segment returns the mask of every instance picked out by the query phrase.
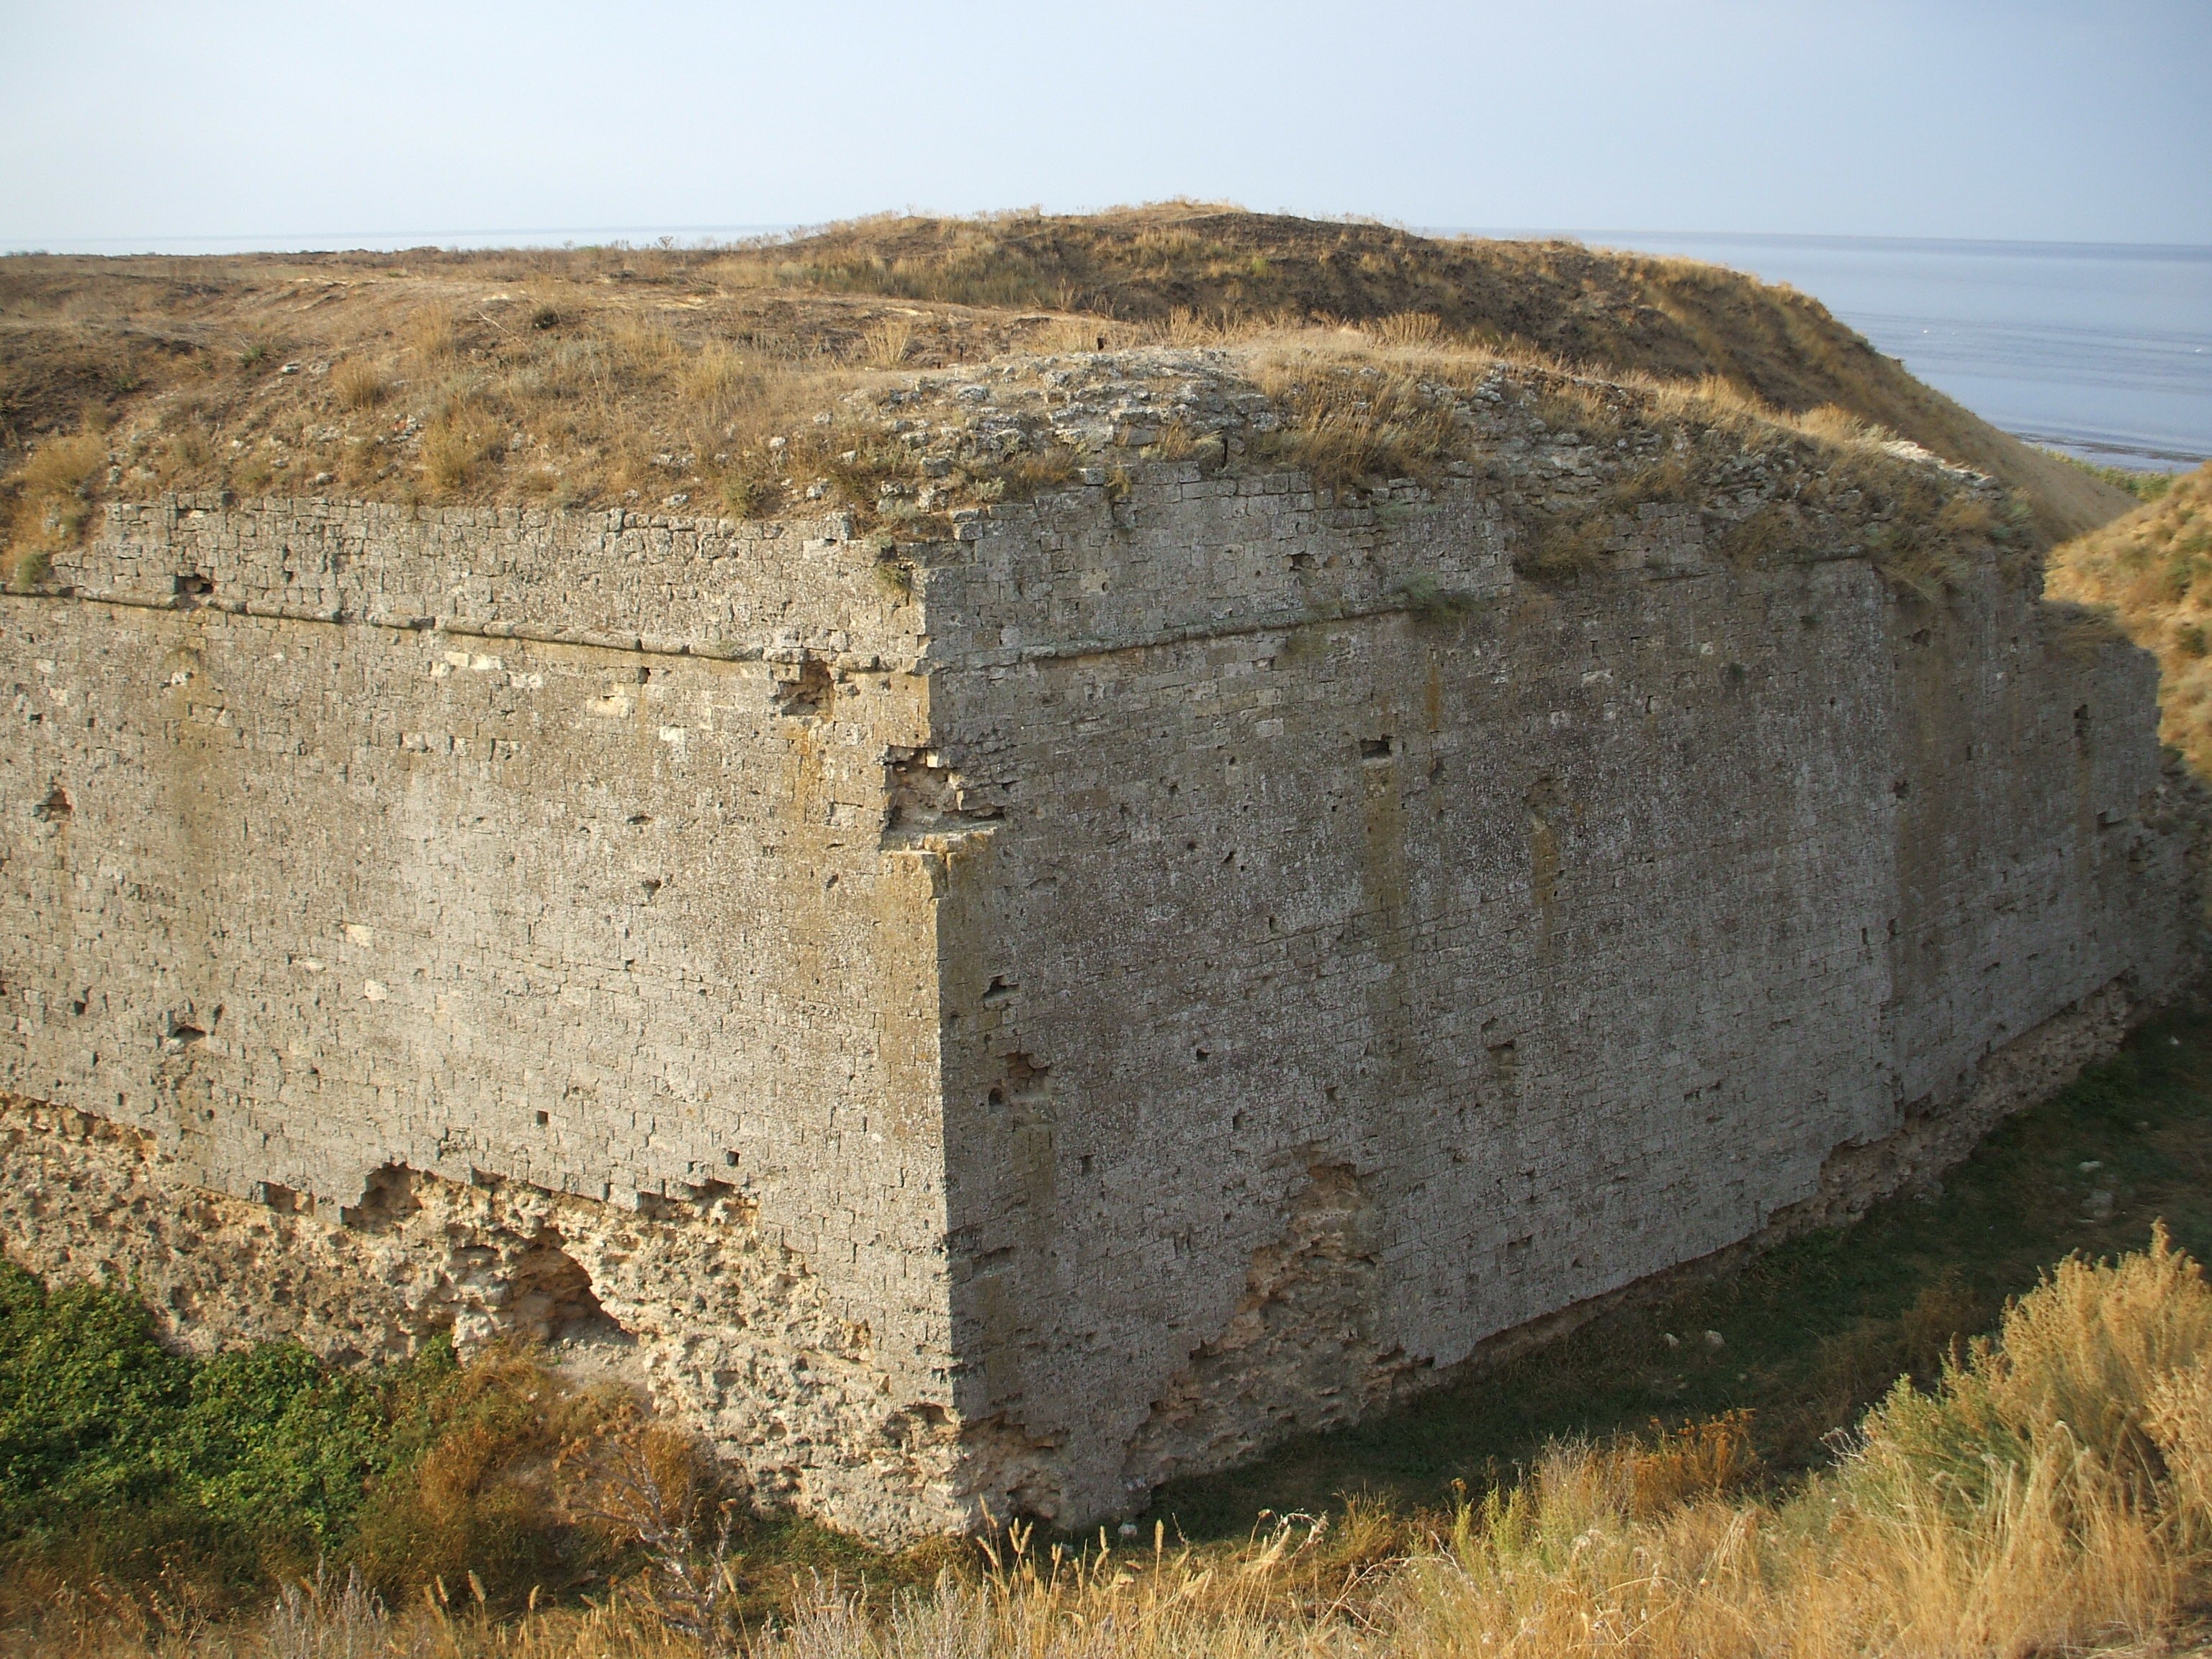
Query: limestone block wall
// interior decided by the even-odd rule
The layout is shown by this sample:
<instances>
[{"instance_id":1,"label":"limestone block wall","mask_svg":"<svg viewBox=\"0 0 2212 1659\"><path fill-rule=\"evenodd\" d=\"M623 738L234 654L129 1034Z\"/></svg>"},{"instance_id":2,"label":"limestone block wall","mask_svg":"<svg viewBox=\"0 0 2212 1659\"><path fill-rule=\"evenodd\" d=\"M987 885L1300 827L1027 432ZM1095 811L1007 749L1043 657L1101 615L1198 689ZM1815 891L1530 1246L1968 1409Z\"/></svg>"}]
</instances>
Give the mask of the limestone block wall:
<instances>
[{"instance_id":1,"label":"limestone block wall","mask_svg":"<svg viewBox=\"0 0 2212 1659\"><path fill-rule=\"evenodd\" d=\"M1164 1477L1228 1462L1284 1431L1347 1420L1447 1371L1498 1334L1749 1237L1808 1206L1889 1188L2097 1051L2188 967L2191 842L2157 750L2151 661L1990 562L1937 601L1898 591L1851 545L1803 547L1753 568L1717 556L1695 511L1650 503L1616 521L1601 568L1548 583L1515 572L1521 530L1492 483L1468 475L1344 505L1297 477L1133 462L1124 475L992 509L896 557L836 517L798 526L214 499L120 509L47 594L0 599L0 665L16 725L0 767L0 969L7 1249L52 1273L128 1272L159 1292L180 1340L292 1332L333 1352L390 1353L444 1326L468 1338L596 1330L767 1492L886 1538L1024 1510L1072 1523L1126 1510Z\"/></svg>"},{"instance_id":2,"label":"limestone block wall","mask_svg":"<svg viewBox=\"0 0 2212 1659\"><path fill-rule=\"evenodd\" d=\"M483 1190L503 1182L592 1200L742 1218L843 1335L836 1360L871 1372L878 1424L857 1442L844 1406L817 1419L775 1294L752 1306L736 1281L705 1290L739 1305L710 1321L753 1360L701 1355L727 1382L758 1361L757 1394L801 1419L773 1448L725 1443L777 1467L814 1460L834 1486L898 1440L882 1424L942 1395L948 1363L934 964L926 871L879 852L883 756L925 731L926 696L911 668L913 613L836 524L738 529L269 502L228 508L189 502L118 514L66 579L76 596L6 600L3 653L15 725L0 767L9 811L0 890L0 963L9 1013L0 1088L142 1130L160 1157L149 1176L367 1225L390 1179ZM934 1468L901 1474L919 1493L902 1525L957 1520ZM799 1496L854 1525L884 1526L883 1502L814 1489ZM374 1316L417 1336L454 1314L436 1302ZM507 1250L494 1227L470 1248Z\"/></svg>"},{"instance_id":3,"label":"limestone block wall","mask_svg":"<svg viewBox=\"0 0 2212 1659\"><path fill-rule=\"evenodd\" d=\"M1227 1462L1285 1430L1345 1421L1469 1355L1484 1338L1747 1237L1820 1193L1824 1164L1966 1098L1992 1055L2034 1031L2081 1059L2063 1018L2118 981L2155 997L2186 959L2185 842L2170 825L2148 660L1989 565L1946 604L1899 593L1852 550L1817 548L1755 572L1709 559L1689 514L1646 513L1602 575L1550 586L1511 577L1503 523L1471 498L1343 513L1277 479L1225 483L1165 474L1118 503L1058 502L984 534L966 566L934 572L933 663L938 740L995 816L975 830L945 913L945 1105L959 1416L1001 1423L1006 1486L1046 1512L1085 1515L1133 1503L1164 1476ZM1456 606L1376 610L1431 535L1457 550Z\"/></svg>"}]
</instances>

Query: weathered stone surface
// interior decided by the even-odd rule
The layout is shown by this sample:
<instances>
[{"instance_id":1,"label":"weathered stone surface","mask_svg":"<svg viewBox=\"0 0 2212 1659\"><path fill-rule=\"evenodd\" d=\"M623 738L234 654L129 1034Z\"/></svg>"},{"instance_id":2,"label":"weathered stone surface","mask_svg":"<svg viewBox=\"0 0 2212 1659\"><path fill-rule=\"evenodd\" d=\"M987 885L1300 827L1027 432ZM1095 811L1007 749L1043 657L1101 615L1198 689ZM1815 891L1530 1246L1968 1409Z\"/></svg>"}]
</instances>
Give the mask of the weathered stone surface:
<instances>
[{"instance_id":1,"label":"weathered stone surface","mask_svg":"<svg viewBox=\"0 0 2212 1659\"><path fill-rule=\"evenodd\" d=\"M289 502L181 502L119 511L50 596L0 600L0 658L17 725L0 765L0 968L10 1021L0 1082L13 1096L8 1247L48 1271L137 1273L192 1342L289 1331L334 1352L390 1352L434 1330L593 1332L773 1493L884 1536L1025 1509L1072 1522L1126 1509L1163 1477L1219 1464L1286 1430L1343 1421L1491 1350L1521 1327L1912 1179L2104 1047L2189 966L2191 837L2155 743L2150 660L1989 562L1940 603L1895 589L1851 546L1804 545L1754 568L1717 556L1695 511L1650 505L1616 520L1603 568L1550 585L1516 574L1516 522L1481 478L1336 503L1298 478L1139 463L965 521L892 582L840 520L786 527Z\"/></svg>"},{"instance_id":2,"label":"weathered stone surface","mask_svg":"<svg viewBox=\"0 0 2212 1659\"><path fill-rule=\"evenodd\" d=\"M340 1218L201 1189L148 1136L88 1115L15 1100L0 1107L8 1179L0 1188L0 1227L14 1254L51 1278L120 1278L137 1284L174 1340L198 1349L286 1335L338 1358L399 1358L432 1334L450 1329L464 1357L492 1340L542 1340L556 1361L594 1378L606 1375L644 1387L698 1427L768 1502L798 1499L862 1531L904 1536L921 1521L957 1518L951 1435L932 1402L898 1400L865 1323L842 1317L803 1261L763 1237L750 1205L725 1194L704 1202L617 1206L506 1181L468 1187L434 1176L393 1170Z\"/></svg>"}]
</instances>

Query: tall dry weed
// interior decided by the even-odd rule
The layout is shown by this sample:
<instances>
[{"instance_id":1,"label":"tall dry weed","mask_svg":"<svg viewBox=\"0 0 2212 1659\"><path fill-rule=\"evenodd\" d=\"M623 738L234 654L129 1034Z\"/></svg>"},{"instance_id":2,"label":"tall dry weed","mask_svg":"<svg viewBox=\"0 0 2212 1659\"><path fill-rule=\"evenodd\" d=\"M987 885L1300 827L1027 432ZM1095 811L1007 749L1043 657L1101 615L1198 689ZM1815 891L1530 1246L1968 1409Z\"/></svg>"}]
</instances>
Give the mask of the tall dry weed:
<instances>
[{"instance_id":1,"label":"tall dry weed","mask_svg":"<svg viewBox=\"0 0 2212 1659\"><path fill-rule=\"evenodd\" d=\"M423 430L421 441L421 464L422 480L432 495L443 496L459 493L476 479L500 449L502 434L499 425L486 410L471 399L458 398L452 400Z\"/></svg>"},{"instance_id":2,"label":"tall dry weed","mask_svg":"<svg viewBox=\"0 0 2212 1659\"><path fill-rule=\"evenodd\" d=\"M681 368L684 356L683 343L670 329L654 320L617 315L605 330L617 363L634 374L651 379Z\"/></svg>"},{"instance_id":3,"label":"tall dry weed","mask_svg":"<svg viewBox=\"0 0 2212 1659\"><path fill-rule=\"evenodd\" d=\"M337 366L331 374L331 391L342 408L350 410L367 410L383 402L390 389L388 379L379 366L364 357L349 357Z\"/></svg>"},{"instance_id":4,"label":"tall dry weed","mask_svg":"<svg viewBox=\"0 0 2212 1659\"><path fill-rule=\"evenodd\" d=\"M1459 447L1459 427L1452 404L1425 387L1422 376L1395 366L1389 370L1338 355L1300 348L1258 353L1252 364L1253 379L1285 410L1286 420L1273 442L1280 460L1307 471L1324 488L1340 489L1377 479L1428 477Z\"/></svg>"},{"instance_id":5,"label":"tall dry weed","mask_svg":"<svg viewBox=\"0 0 2212 1659\"><path fill-rule=\"evenodd\" d=\"M858 355L861 362L872 367L886 369L896 368L904 362L913 346L916 334L912 320L905 317L888 316L877 319L862 331Z\"/></svg>"},{"instance_id":6,"label":"tall dry weed","mask_svg":"<svg viewBox=\"0 0 2212 1659\"><path fill-rule=\"evenodd\" d=\"M1441 319L1431 313L1401 313L1382 318L1373 326L1374 336L1382 345L1400 349L1433 348L1442 343L1446 333Z\"/></svg>"},{"instance_id":7,"label":"tall dry weed","mask_svg":"<svg viewBox=\"0 0 2212 1659\"><path fill-rule=\"evenodd\" d=\"M457 357L459 347L458 318L452 306L442 302L433 301L418 306L406 316L402 336L407 347L422 364L434 369L451 364Z\"/></svg>"},{"instance_id":8,"label":"tall dry weed","mask_svg":"<svg viewBox=\"0 0 2212 1659\"><path fill-rule=\"evenodd\" d=\"M10 483L14 490L8 520L7 582L15 588L31 587L45 579L54 555L83 534L91 516L95 487L109 460L106 441L100 433L87 431L49 440L33 451Z\"/></svg>"}]
</instances>

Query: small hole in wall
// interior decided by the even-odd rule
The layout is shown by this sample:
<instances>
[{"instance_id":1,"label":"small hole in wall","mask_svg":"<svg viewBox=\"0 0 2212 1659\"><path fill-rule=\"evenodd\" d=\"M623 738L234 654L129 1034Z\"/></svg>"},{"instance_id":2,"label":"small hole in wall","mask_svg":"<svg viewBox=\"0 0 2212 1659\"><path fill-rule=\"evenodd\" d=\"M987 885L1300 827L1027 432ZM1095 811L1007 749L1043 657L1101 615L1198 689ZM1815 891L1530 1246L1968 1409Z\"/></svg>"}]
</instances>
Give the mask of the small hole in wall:
<instances>
[{"instance_id":1,"label":"small hole in wall","mask_svg":"<svg viewBox=\"0 0 2212 1659\"><path fill-rule=\"evenodd\" d=\"M1360 739L1360 757L1364 762L1387 761L1393 755L1394 741L1390 735L1385 734L1378 738Z\"/></svg>"},{"instance_id":2,"label":"small hole in wall","mask_svg":"<svg viewBox=\"0 0 2212 1659\"><path fill-rule=\"evenodd\" d=\"M1210 1051L1205 1048L1200 1047L1194 1049L1194 1059L1197 1062L1203 1063L1210 1059Z\"/></svg>"},{"instance_id":3,"label":"small hole in wall","mask_svg":"<svg viewBox=\"0 0 2212 1659\"><path fill-rule=\"evenodd\" d=\"M830 712L836 693L829 664L811 657L788 667L778 664L773 693L775 705L780 714L790 718L819 718Z\"/></svg>"},{"instance_id":4,"label":"small hole in wall","mask_svg":"<svg viewBox=\"0 0 2212 1659\"><path fill-rule=\"evenodd\" d=\"M1085 1176L1091 1176L1093 1170L1093 1155L1085 1154L1079 1157L1079 1173Z\"/></svg>"},{"instance_id":5,"label":"small hole in wall","mask_svg":"<svg viewBox=\"0 0 2212 1659\"><path fill-rule=\"evenodd\" d=\"M1516 1079L1519 1066L1516 1041L1511 1038L1487 1046L1486 1050L1493 1075L1502 1083L1510 1085Z\"/></svg>"},{"instance_id":6,"label":"small hole in wall","mask_svg":"<svg viewBox=\"0 0 2212 1659\"><path fill-rule=\"evenodd\" d=\"M1234 1130L1242 1130L1246 1125L1247 1115L1244 1110L1239 1109L1233 1114L1231 1126Z\"/></svg>"},{"instance_id":7,"label":"small hole in wall","mask_svg":"<svg viewBox=\"0 0 2212 1659\"><path fill-rule=\"evenodd\" d=\"M624 1343L631 1340L628 1332L605 1313L593 1291L588 1273L562 1249L564 1242L556 1231L548 1227L513 1266L501 1323L522 1339L550 1344L563 1340Z\"/></svg>"},{"instance_id":8,"label":"small hole in wall","mask_svg":"<svg viewBox=\"0 0 2212 1659\"><path fill-rule=\"evenodd\" d=\"M550 1123L550 1112L545 1109L537 1109L534 1114L535 1121L538 1127L548 1127Z\"/></svg>"},{"instance_id":9,"label":"small hole in wall","mask_svg":"<svg viewBox=\"0 0 2212 1659\"><path fill-rule=\"evenodd\" d=\"M350 1229L380 1232L404 1221L407 1217L422 1208L421 1201L413 1197L414 1172L400 1165L386 1165L369 1175L358 1206L340 1208L340 1224Z\"/></svg>"},{"instance_id":10,"label":"small hole in wall","mask_svg":"<svg viewBox=\"0 0 2212 1659\"><path fill-rule=\"evenodd\" d=\"M740 1162L740 1155L736 1150L725 1150L722 1156L725 1167L735 1168L738 1166Z\"/></svg>"}]
</instances>

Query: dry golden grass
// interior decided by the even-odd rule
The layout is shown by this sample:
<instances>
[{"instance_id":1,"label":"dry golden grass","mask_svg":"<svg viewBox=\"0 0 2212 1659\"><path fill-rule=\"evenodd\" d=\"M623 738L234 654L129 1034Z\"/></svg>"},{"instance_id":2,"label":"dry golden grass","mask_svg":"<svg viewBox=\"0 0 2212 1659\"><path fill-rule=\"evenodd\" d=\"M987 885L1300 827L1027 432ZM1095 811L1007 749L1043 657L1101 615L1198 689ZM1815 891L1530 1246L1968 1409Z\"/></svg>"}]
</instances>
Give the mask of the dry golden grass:
<instances>
[{"instance_id":1,"label":"dry golden grass","mask_svg":"<svg viewBox=\"0 0 2212 1659\"><path fill-rule=\"evenodd\" d=\"M432 257L406 268L372 256L194 261L0 260L0 499L14 546L57 507L46 477L26 469L33 455L99 431L103 441L83 498L140 499L173 489L332 494L406 501L523 501L659 507L669 495L739 498L756 514L788 507L848 442L812 420L884 366L919 371L988 358L1066 333L1066 319L974 314L959 307L898 307L842 296L792 296L708 279L703 259L593 250L578 254ZM781 434L789 453L769 458L766 441Z\"/></svg>"},{"instance_id":2,"label":"dry golden grass","mask_svg":"<svg viewBox=\"0 0 2212 1659\"><path fill-rule=\"evenodd\" d=\"M1556 1445L1522 1479L1449 1515L1406 1516L1356 1503L1332 1525L1305 1516L1274 1517L1243 1547L1198 1549L1151 1537L1043 1551L1019 1530L941 1571L933 1588L888 1596L859 1583L794 1575L781 1613L721 1626L702 1644L671 1629L672 1596L645 1577L599 1606L493 1620L460 1565L395 1611L356 1586L307 1582L248 1624L193 1628L76 1595L0 1650L113 1659L242 1654L606 1659L732 1650L769 1659L1165 1659L1165 1655L1421 1659L1479 1654L1548 1659L1633 1655L1645 1659L1844 1659L1844 1656L1994 1656L2166 1651L2212 1584L2212 1289L2160 1231L2148 1251L2103 1265L2069 1260L2008 1311L1997 1337L1957 1354L1932 1393L1902 1384L1868 1416L1836 1466L1787 1492L1760 1494L1741 1417L1604 1445Z\"/></svg>"},{"instance_id":3,"label":"dry golden grass","mask_svg":"<svg viewBox=\"0 0 2212 1659\"><path fill-rule=\"evenodd\" d=\"M340 407L349 410L364 410L374 408L386 398L392 387L383 371L374 363L361 359L348 359L332 372L331 388Z\"/></svg>"},{"instance_id":4,"label":"dry golden grass","mask_svg":"<svg viewBox=\"0 0 2212 1659\"><path fill-rule=\"evenodd\" d=\"M965 221L883 218L745 247L116 259L22 256L0 260L0 496L40 495L23 467L57 441L102 429L113 484L94 467L81 498L140 498L171 489L659 507L666 501L757 516L793 507L856 442L842 418L824 430L812 418L881 378L1029 354L1162 345L1257 349L1295 341L1317 356L1366 355L1396 381L1419 360L1540 363L1656 388L1698 406L1798 422L1832 442L1891 431L1997 476L2052 536L2078 532L2126 508L2128 498L2084 471L2015 443L1905 375L1808 299L1711 267L1547 244L1431 240L1377 225L1300 221L1180 203L1077 218L1019 214ZM1336 374L1308 387L1285 457L1341 482L1407 471L1442 452L1418 396L1397 384L1365 408ZM72 515L49 491L28 515L41 536ZM22 554L25 515L10 509L12 544Z\"/></svg>"},{"instance_id":5,"label":"dry golden grass","mask_svg":"<svg viewBox=\"0 0 2212 1659\"><path fill-rule=\"evenodd\" d=\"M2166 742L2182 750L2202 775L2212 777L2212 463L2182 477L2160 498L2107 526L2056 550L2051 559L2045 590L2051 596L2094 606L2112 614L2132 640L2157 656L2161 672L2161 733Z\"/></svg>"},{"instance_id":6,"label":"dry golden grass","mask_svg":"<svg viewBox=\"0 0 2212 1659\"><path fill-rule=\"evenodd\" d=\"M862 331L860 356L871 367L886 369L896 368L903 363L915 342L915 330L910 318L892 315L871 325Z\"/></svg>"},{"instance_id":7,"label":"dry golden grass","mask_svg":"<svg viewBox=\"0 0 2212 1659\"><path fill-rule=\"evenodd\" d=\"M1249 214L1212 204L1180 203L1076 217L1008 213L971 221L881 216L832 227L788 243L732 251L717 268L796 290L872 294L979 307L1079 310L1153 326L1177 343L1204 343L1204 330L1312 322L1364 326L1384 343L1425 343L1431 339L1531 351L1608 379L1627 372L1692 386L1710 377L1791 416L1830 405L1993 476L2031 501L2040 531L2054 539L2084 532L2127 509L2124 493L2059 459L2020 443L1916 380L1803 295L1696 262L1593 250L1575 243L1430 239L1384 225Z\"/></svg>"},{"instance_id":8,"label":"dry golden grass","mask_svg":"<svg viewBox=\"0 0 2212 1659\"><path fill-rule=\"evenodd\" d=\"M53 553L81 535L90 514L96 482L108 465L108 449L99 433L87 431L50 440L30 453L15 477L9 514L8 583L14 587L31 586L42 579Z\"/></svg>"}]
</instances>

